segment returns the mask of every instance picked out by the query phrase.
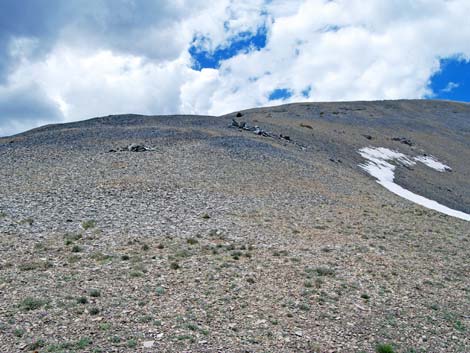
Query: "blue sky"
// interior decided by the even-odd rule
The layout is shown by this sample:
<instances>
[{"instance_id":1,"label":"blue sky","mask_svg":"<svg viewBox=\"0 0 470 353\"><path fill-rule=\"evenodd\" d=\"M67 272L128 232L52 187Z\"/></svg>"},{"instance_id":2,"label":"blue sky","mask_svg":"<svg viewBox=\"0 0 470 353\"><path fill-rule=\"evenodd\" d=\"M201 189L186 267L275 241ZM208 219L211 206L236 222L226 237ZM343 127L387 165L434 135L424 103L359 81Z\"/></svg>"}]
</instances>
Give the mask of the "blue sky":
<instances>
[{"instance_id":1,"label":"blue sky","mask_svg":"<svg viewBox=\"0 0 470 353\"><path fill-rule=\"evenodd\" d=\"M454 101L470 102L470 62L455 56L454 58L448 58L440 60L440 70L434 74L431 78L430 88L434 94L431 98L435 99L456 100Z\"/></svg>"},{"instance_id":2,"label":"blue sky","mask_svg":"<svg viewBox=\"0 0 470 353\"><path fill-rule=\"evenodd\" d=\"M429 88L433 91L428 95L424 96L425 99L436 99L451 100L465 102L470 102L470 62L463 57L457 56L438 60L440 69L430 77ZM246 53L255 50L260 50L265 47L267 40L267 31L266 27L260 27L256 33L245 32L241 33L236 37L230 39L228 45L224 46L219 46L212 50L198 47L198 42L209 40L206 38L195 38L189 50L193 62L192 68L199 71L205 68L217 69L223 61L231 58L241 53ZM292 91L290 88L280 87L274 89L269 93L268 98L271 101L281 101L289 99L292 95ZM302 91L302 95L307 97L312 87L308 87ZM339 30L335 26L334 31Z\"/></svg>"},{"instance_id":3,"label":"blue sky","mask_svg":"<svg viewBox=\"0 0 470 353\"><path fill-rule=\"evenodd\" d=\"M267 39L267 31L266 27L261 27L257 29L255 33L247 32L238 33L235 37L229 38L226 44L217 46L212 51L200 46L200 42L210 41L210 39L203 36L195 38L188 50L193 60L192 68L199 71L205 68L210 68L215 69L220 67L221 62L242 53L248 53L254 50L259 50L265 47Z\"/></svg>"},{"instance_id":4,"label":"blue sky","mask_svg":"<svg viewBox=\"0 0 470 353\"><path fill-rule=\"evenodd\" d=\"M217 115L252 107L306 101L376 100L389 99L446 99L470 102L470 25L467 16L470 11L470 2L465 0L444 1L440 0L383 2L372 0L222 0L211 3L200 0L130 0L26 0L20 3L16 0L1 0L0 8L0 136L12 134L44 124L78 120L97 116L124 113L159 114L208 114Z\"/></svg>"}]
</instances>

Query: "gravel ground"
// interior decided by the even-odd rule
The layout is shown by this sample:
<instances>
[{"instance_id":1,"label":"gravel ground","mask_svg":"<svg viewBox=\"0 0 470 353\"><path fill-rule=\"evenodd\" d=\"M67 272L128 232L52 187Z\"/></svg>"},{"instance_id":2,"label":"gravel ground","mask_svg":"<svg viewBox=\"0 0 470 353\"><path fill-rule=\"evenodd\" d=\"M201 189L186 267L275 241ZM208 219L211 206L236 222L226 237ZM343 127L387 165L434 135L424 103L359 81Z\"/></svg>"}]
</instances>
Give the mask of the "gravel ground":
<instances>
[{"instance_id":1,"label":"gravel ground","mask_svg":"<svg viewBox=\"0 0 470 353\"><path fill-rule=\"evenodd\" d=\"M449 103L393 102L294 105L246 111L240 119L233 114L222 117L145 117L133 115L95 119L72 124L46 127L0 140L0 352L375 352L379 345L391 345L394 352L470 352L470 306L469 223L417 206L386 191L357 167L361 159L356 150L368 144L393 148L408 153L425 151L452 165L454 171L443 177L427 170L399 171L408 188L429 196L438 195L437 188L451 185L453 192L438 201L468 210L468 124L443 119L447 127L440 133L432 116L418 127L394 117L399 113L429 115L429 108L440 109L433 114L443 116L447 110L468 120L468 106ZM273 137L260 136L228 126L234 117L269 130ZM402 132L414 140L414 147L390 140L398 130L394 124L402 126ZM110 151L136 142L156 149L144 152ZM287 134L291 141L276 137ZM425 187L414 188L420 181Z\"/></svg>"}]
</instances>

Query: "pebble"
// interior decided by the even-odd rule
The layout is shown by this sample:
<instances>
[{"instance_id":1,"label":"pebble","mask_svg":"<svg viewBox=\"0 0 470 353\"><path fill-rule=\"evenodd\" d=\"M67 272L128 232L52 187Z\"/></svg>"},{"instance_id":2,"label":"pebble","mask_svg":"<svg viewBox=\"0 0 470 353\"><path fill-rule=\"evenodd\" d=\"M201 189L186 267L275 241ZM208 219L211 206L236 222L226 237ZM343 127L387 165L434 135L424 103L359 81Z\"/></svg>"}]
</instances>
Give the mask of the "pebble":
<instances>
[{"instance_id":1,"label":"pebble","mask_svg":"<svg viewBox=\"0 0 470 353\"><path fill-rule=\"evenodd\" d=\"M155 341L144 341L143 343L143 347L146 348L152 348L154 344Z\"/></svg>"}]
</instances>

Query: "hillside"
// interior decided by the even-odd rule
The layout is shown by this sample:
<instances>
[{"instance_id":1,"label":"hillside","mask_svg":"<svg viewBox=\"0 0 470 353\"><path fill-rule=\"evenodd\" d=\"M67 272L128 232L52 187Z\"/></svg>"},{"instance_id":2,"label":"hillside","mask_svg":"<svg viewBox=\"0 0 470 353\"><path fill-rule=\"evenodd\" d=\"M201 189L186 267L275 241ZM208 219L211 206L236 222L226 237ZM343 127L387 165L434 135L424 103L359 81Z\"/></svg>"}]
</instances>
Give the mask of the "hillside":
<instances>
[{"instance_id":1,"label":"hillside","mask_svg":"<svg viewBox=\"0 0 470 353\"><path fill-rule=\"evenodd\" d=\"M34 351L135 352L373 352L379 344L391 344L397 352L466 352L470 344L469 251L470 222L423 207L391 193L367 172L366 166L394 174L396 185L462 214L470 215L470 104L439 101L404 100L396 101L322 103L301 103L247 110L220 116L161 116L115 115L66 124L46 126L0 140L0 252L0 352ZM369 160L359 153L365 148L402 154L394 160Z\"/></svg>"}]
</instances>

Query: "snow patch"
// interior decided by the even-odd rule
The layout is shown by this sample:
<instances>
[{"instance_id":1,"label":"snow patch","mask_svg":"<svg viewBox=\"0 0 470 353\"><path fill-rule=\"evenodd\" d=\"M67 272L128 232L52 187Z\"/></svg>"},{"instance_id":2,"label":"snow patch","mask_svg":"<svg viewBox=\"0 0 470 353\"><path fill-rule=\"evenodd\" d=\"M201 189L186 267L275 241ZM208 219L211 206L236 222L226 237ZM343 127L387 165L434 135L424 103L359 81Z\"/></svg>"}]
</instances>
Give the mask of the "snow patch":
<instances>
[{"instance_id":1,"label":"snow patch","mask_svg":"<svg viewBox=\"0 0 470 353\"><path fill-rule=\"evenodd\" d=\"M440 172L451 171L452 169L448 166L438 161L435 157L431 156L420 156L412 158L416 161L418 161L422 163L431 168Z\"/></svg>"},{"instance_id":2,"label":"snow patch","mask_svg":"<svg viewBox=\"0 0 470 353\"><path fill-rule=\"evenodd\" d=\"M364 170L372 176L376 178L378 183L393 193L408 200L425 207L463 220L470 221L470 215L463 212L452 209L437 202L416 194L394 183L394 172L397 164L408 166L416 164L416 162L412 160L405 155L396 151L381 147L377 148L373 147L366 147L359 150L359 154L369 162L358 165ZM419 157L413 158L435 169L439 167L439 171L445 171L448 167L431 157L424 156L426 163Z\"/></svg>"}]
</instances>

